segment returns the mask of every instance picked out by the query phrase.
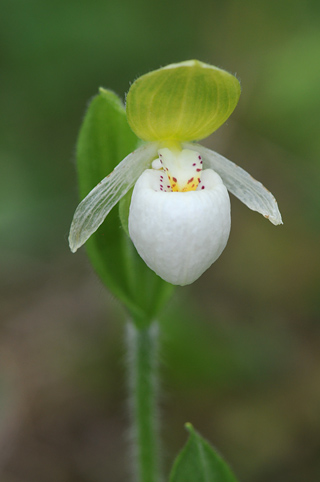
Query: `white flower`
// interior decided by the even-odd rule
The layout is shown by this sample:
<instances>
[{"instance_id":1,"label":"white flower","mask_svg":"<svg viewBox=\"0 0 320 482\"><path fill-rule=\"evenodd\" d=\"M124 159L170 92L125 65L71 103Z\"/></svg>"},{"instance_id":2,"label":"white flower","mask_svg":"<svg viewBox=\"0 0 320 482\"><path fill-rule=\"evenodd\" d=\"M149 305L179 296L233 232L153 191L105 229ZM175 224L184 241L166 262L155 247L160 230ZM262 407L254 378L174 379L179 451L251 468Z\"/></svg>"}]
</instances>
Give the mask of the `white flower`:
<instances>
[{"instance_id":1,"label":"white flower","mask_svg":"<svg viewBox=\"0 0 320 482\"><path fill-rule=\"evenodd\" d=\"M183 143L173 146L169 145L165 146L157 142L149 142L130 154L117 166L113 172L99 183L78 206L72 222L69 238L70 248L74 252L96 231L110 211L127 192L134 186L129 215L129 234L138 252L149 267L165 280L173 284L184 285L194 282L219 257L226 245L230 230L230 203L227 189L251 209L262 214L275 225L283 223L275 198L262 184L254 179L244 170L217 153L196 143Z\"/></svg>"},{"instance_id":2,"label":"white flower","mask_svg":"<svg viewBox=\"0 0 320 482\"><path fill-rule=\"evenodd\" d=\"M245 171L217 153L193 142L208 136L223 124L236 107L241 91L240 84L236 77L223 70L196 60L191 60L167 66L139 77L130 87L126 100L126 116L129 126L138 138L147 142L120 162L113 172L99 183L80 204L75 213L69 236L70 249L74 252L95 232L110 211L134 185L130 208L128 224L130 236L138 252L148 266L165 280L173 284L183 285L192 283L219 257L226 245L230 230L230 204L228 190L251 209L260 212L275 225L283 223L274 196Z\"/></svg>"}]
</instances>

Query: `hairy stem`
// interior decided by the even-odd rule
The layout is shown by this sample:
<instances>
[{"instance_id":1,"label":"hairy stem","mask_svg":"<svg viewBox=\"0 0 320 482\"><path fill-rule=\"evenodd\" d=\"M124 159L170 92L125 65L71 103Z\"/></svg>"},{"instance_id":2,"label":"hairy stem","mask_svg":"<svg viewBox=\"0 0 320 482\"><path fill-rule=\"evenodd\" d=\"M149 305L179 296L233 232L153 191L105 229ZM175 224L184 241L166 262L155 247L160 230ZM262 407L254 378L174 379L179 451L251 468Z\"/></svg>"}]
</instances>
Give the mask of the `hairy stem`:
<instances>
[{"instance_id":1,"label":"hairy stem","mask_svg":"<svg viewBox=\"0 0 320 482\"><path fill-rule=\"evenodd\" d=\"M158 326L154 321L148 328L138 329L133 323L129 322L127 326L127 340L129 359L128 358L129 365L128 369L129 379L131 426L133 460L134 466L135 482L160 482L159 465L158 415L157 410L156 401L158 389L157 376L157 352Z\"/></svg>"}]
</instances>

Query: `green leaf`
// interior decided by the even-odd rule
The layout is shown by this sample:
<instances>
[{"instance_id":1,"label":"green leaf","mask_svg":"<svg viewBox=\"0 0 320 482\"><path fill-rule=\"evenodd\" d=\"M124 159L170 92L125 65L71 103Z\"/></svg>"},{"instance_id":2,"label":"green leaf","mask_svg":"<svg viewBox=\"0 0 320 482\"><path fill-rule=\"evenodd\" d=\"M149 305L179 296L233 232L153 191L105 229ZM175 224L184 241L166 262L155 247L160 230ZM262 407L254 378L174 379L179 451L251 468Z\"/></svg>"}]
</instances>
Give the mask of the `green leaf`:
<instances>
[{"instance_id":1,"label":"green leaf","mask_svg":"<svg viewBox=\"0 0 320 482\"><path fill-rule=\"evenodd\" d=\"M154 318L171 293L172 287L161 279L147 267L137 253L130 240L122 228L118 211L118 205L114 207L100 227L86 242L86 248L90 259L96 271L104 283L113 294L124 303L136 322L142 326L148 323L150 319ZM127 123L124 107L120 99L112 92L101 88L99 93L90 103L79 134L77 145L77 163L80 198L84 198L102 179L108 175L123 158L136 149L140 142Z\"/></svg>"},{"instance_id":2,"label":"green leaf","mask_svg":"<svg viewBox=\"0 0 320 482\"><path fill-rule=\"evenodd\" d=\"M188 441L176 459L173 466L170 476L170 482L237 482L237 481L231 470L226 463L213 449L208 442L203 439L194 429L190 423L185 425L190 434Z\"/></svg>"},{"instance_id":3,"label":"green leaf","mask_svg":"<svg viewBox=\"0 0 320 482\"><path fill-rule=\"evenodd\" d=\"M128 122L132 129L141 139L151 141L190 141L202 139L208 136L224 123L236 107L241 91L239 82L236 77L221 69L195 60L172 64L138 78L131 86L127 95L126 106Z\"/></svg>"},{"instance_id":4,"label":"green leaf","mask_svg":"<svg viewBox=\"0 0 320 482\"><path fill-rule=\"evenodd\" d=\"M128 224L129 212L133 190L134 189L130 189L130 190L126 195L121 198L119 205L119 215L122 227L128 236L129 236L129 229Z\"/></svg>"}]
</instances>

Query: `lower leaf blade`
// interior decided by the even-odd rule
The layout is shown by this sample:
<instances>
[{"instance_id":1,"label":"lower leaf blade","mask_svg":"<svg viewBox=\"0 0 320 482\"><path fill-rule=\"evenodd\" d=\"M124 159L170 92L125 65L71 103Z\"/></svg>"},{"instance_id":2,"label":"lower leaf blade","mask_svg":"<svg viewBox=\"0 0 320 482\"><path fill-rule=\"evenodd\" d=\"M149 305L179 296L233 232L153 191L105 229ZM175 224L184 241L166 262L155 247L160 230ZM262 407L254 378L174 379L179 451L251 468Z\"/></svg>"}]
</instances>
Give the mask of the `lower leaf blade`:
<instances>
[{"instance_id":1,"label":"lower leaf blade","mask_svg":"<svg viewBox=\"0 0 320 482\"><path fill-rule=\"evenodd\" d=\"M201 437L199 433L195 431L191 424L186 424L186 427L189 432L189 438L185 446L175 460L170 476L169 482L238 482L227 464L215 451L207 441Z\"/></svg>"}]
</instances>

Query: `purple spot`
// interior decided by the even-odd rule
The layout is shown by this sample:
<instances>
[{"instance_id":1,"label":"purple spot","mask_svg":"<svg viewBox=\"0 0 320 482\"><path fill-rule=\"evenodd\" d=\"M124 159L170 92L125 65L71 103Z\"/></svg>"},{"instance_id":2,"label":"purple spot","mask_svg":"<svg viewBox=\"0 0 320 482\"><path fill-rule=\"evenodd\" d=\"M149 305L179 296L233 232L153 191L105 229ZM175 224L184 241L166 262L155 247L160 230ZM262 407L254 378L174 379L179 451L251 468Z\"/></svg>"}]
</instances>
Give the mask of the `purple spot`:
<instances>
[{"instance_id":1,"label":"purple spot","mask_svg":"<svg viewBox=\"0 0 320 482\"><path fill-rule=\"evenodd\" d=\"M196 166L196 163L193 163L192 166Z\"/></svg>"},{"instance_id":2,"label":"purple spot","mask_svg":"<svg viewBox=\"0 0 320 482\"><path fill-rule=\"evenodd\" d=\"M197 171L198 172L199 172L203 169L199 168L195 170Z\"/></svg>"},{"instance_id":3,"label":"purple spot","mask_svg":"<svg viewBox=\"0 0 320 482\"><path fill-rule=\"evenodd\" d=\"M201 189L205 189L205 186L202 186Z\"/></svg>"}]
</instances>

